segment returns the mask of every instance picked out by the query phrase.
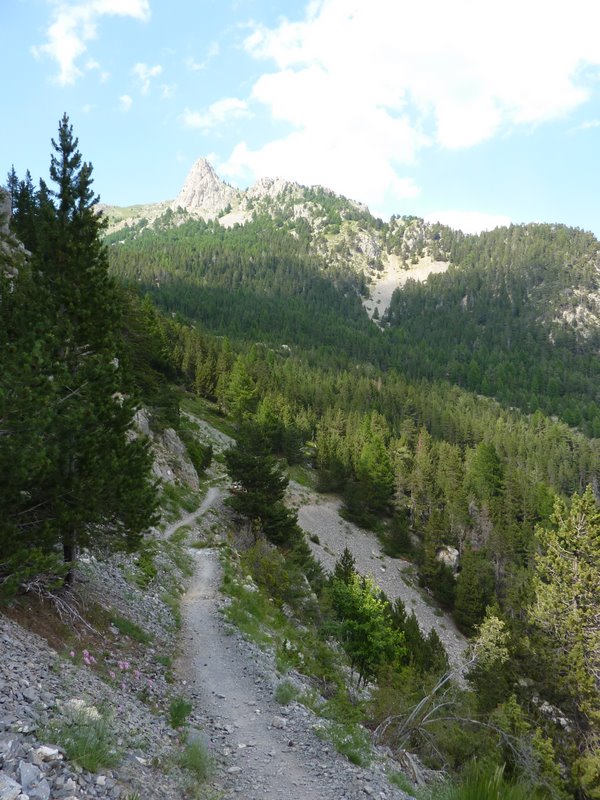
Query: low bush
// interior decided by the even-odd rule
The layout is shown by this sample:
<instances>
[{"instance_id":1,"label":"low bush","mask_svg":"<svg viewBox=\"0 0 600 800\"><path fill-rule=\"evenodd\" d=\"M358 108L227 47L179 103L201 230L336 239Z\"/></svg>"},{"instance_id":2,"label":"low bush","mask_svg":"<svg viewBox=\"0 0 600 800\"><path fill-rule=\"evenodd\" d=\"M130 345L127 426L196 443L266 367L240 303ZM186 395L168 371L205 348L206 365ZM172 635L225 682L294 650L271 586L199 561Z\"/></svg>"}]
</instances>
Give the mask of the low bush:
<instances>
[{"instance_id":1,"label":"low bush","mask_svg":"<svg viewBox=\"0 0 600 800\"><path fill-rule=\"evenodd\" d=\"M49 741L58 745L64 750L67 758L90 772L97 772L100 768L113 767L119 763L121 755L114 745L116 737L112 725L112 718L106 710L99 710L93 706L89 706L82 704L69 709L66 716L53 720L44 734Z\"/></svg>"},{"instance_id":2,"label":"low bush","mask_svg":"<svg viewBox=\"0 0 600 800\"><path fill-rule=\"evenodd\" d=\"M171 726L175 729L180 728L185 722L189 716L193 708L192 703L180 696L172 700L169 706L169 718Z\"/></svg>"},{"instance_id":3,"label":"low bush","mask_svg":"<svg viewBox=\"0 0 600 800\"><path fill-rule=\"evenodd\" d=\"M204 782L209 778L212 771L212 760L204 744L200 740L196 740L187 744L182 752L179 760L180 766L188 770L193 774L195 781Z\"/></svg>"},{"instance_id":4,"label":"low bush","mask_svg":"<svg viewBox=\"0 0 600 800\"><path fill-rule=\"evenodd\" d=\"M297 688L290 681L284 680L277 686L274 694L276 701L282 705L286 705L298 698L299 692Z\"/></svg>"}]
</instances>

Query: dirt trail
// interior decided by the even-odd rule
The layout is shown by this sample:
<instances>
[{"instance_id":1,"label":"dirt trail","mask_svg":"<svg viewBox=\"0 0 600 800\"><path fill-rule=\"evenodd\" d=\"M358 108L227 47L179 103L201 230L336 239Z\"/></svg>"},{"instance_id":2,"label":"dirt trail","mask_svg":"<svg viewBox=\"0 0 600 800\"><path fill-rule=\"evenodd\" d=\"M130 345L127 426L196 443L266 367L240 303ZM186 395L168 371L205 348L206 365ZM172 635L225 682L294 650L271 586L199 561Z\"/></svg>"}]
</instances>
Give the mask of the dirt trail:
<instances>
[{"instance_id":1,"label":"dirt trail","mask_svg":"<svg viewBox=\"0 0 600 800\"><path fill-rule=\"evenodd\" d=\"M377 772L365 771L351 764L327 743L318 739L313 730L314 719L306 709L296 702L284 708L275 702L273 694L277 681L271 660L238 634L230 632L219 609L221 569L216 550L194 551L197 567L193 586L184 598L183 608L185 639L179 672L187 679L196 710L195 716L210 738L210 748L220 765L215 781L224 800L240 797L249 800L272 798L279 800L364 800L365 794L389 798L403 798L407 796L388 784L381 769ZM372 783L379 788L377 795Z\"/></svg>"},{"instance_id":2,"label":"dirt trail","mask_svg":"<svg viewBox=\"0 0 600 800\"><path fill-rule=\"evenodd\" d=\"M257 678L246 654L242 653L235 638L224 631L222 618L217 609L219 595L220 567L215 551L206 550L196 554L198 565L194 586L185 598L184 609L189 648L188 662L192 689L199 704L226 741L225 752L229 751L227 775L233 777L231 789L239 787L241 778L245 787L242 796L249 799L270 796L281 798L321 798L322 794L308 782L301 754L291 745L288 731L272 727L275 710L280 714L280 707L272 710L262 682Z\"/></svg>"},{"instance_id":3,"label":"dirt trail","mask_svg":"<svg viewBox=\"0 0 600 800\"><path fill-rule=\"evenodd\" d=\"M192 525L198 517L203 515L208 509L215 504L218 498L222 495L222 491L215 487L210 487L204 499L198 508L169 525L162 534L163 538L168 538L178 529L186 525Z\"/></svg>"}]
</instances>

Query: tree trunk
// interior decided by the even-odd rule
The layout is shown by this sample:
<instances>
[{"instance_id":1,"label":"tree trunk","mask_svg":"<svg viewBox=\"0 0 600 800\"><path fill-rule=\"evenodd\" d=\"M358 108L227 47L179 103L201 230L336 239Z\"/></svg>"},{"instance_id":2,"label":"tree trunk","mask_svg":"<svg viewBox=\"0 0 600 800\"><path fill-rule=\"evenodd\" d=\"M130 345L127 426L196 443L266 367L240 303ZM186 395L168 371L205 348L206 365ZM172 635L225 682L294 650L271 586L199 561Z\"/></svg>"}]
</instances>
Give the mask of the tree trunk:
<instances>
[{"instance_id":1,"label":"tree trunk","mask_svg":"<svg viewBox=\"0 0 600 800\"><path fill-rule=\"evenodd\" d=\"M63 559L65 564L69 564L70 566L64 578L64 586L69 587L73 586L73 568L76 557L76 547L72 539L70 538L63 542Z\"/></svg>"}]
</instances>

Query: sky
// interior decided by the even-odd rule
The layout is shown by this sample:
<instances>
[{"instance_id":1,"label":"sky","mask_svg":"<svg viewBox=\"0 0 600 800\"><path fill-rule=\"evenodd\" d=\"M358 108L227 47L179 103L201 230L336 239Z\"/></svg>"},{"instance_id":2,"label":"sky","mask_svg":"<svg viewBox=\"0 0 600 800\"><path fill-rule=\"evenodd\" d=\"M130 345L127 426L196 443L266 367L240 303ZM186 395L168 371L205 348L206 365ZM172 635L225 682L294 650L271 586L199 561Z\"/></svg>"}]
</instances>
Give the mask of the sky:
<instances>
[{"instance_id":1,"label":"sky","mask_svg":"<svg viewBox=\"0 0 600 800\"><path fill-rule=\"evenodd\" d=\"M413 214L471 231L508 223L539 222L563 223L600 233L600 1L591 0L310 0L0 0L0 99L4 121L0 125L0 167L4 176L13 164L20 178L28 168L35 179L48 177L52 140L63 112L69 114L84 159L94 164L95 188L104 203L126 205L175 199L193 162L205 156L224 180L243 189L264 176L287 178L306 185L319 184L368 205L375 215Z\"/></svg>"}]
</instances>

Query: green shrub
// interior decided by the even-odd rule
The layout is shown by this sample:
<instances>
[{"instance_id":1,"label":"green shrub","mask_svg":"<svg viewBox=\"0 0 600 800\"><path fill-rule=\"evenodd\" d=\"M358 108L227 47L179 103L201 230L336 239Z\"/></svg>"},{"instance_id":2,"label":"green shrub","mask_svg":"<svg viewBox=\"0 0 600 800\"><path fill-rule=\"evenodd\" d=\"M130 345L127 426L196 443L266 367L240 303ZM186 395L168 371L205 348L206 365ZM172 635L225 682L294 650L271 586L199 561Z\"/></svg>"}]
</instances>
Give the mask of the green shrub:
<instances>
[{"instance_id":1,"label":"green shrub","mask_svg":"<svg viewBox=\"0 0 600 800\"><path fill-rule=\"evenodd\" d=\"M180 728L185 723L193 708L192 704L180 695L172 700L169 706L169 717L171 726L175 729Z\"/></svg>"},{"instance_id":2,"label":"green shrub","mask_svg":"<svg viewBox=\"0 0 600 800\"><path fill-rule=\"evenodd\" d=\"M57 719L51 722L44 737L57 744L64 750L68 759L73 761L83 768L91 772L95 772L104 767L114 767L120 762L120 753L114 748L115 734L111 726L112 719L106 710L99 710L92 706L82 705L70 710L66 717Z\"/></svg>"},{"instance_id":3,"label":"green shrub","mask_svg":"<svg viewBox=\"0 0 600 800\"><path fill-rule=\"evenodd\" d=\"M277 685L274 696L277 702L283 705L286 705L298 698L299 694L298 689L289 681L285 680Z\"/></svg>"},{"instance_id":4,"label":"green shrub","mask_svg":"<svg viewBox=\"0 0 600 800\"><path fill-rule=\"evenodd\" d=\"M196 740L186 745L180 757L179 764L184 768L193 773L195 779L200 782L206 781L212 772L212 760L206 748L202 742Z\"/></svg>"},{"instance_id":5,"label":"green shrub","mask_svg":"<svg viewBox=\"0 0 600 800\"><path fill-rule=\"evenodd\" d=\"M197 440L192 431L186 429L180 430L179 434L185 445L190 459L199 476L203 474L206 469L210 466L213 456L213 449L211 445L203 445Z\"/></svg>"},{"instance_id":6,"label":"green shrub","mask_svg":"<svg viewBox=\"0 0 600 800\"><path fill-rule=\"evenodd\" d=\"M366 730L357 725L348 725L337 723L329 723L328 725L317 730L317 735L332 742L338 752L345 756L350 762L358 766L367 767L371 763L372 755L372 747L369 735Z\"/></svg>"}]
</instances>

